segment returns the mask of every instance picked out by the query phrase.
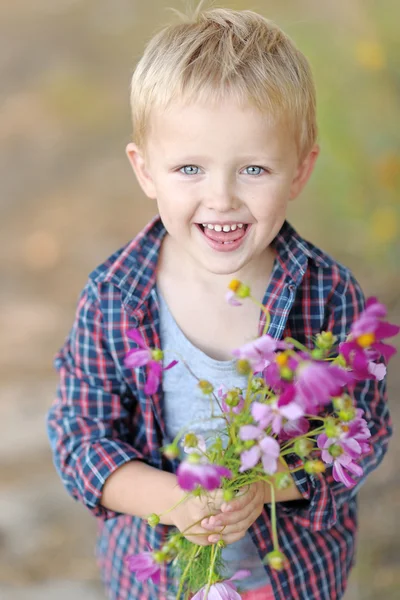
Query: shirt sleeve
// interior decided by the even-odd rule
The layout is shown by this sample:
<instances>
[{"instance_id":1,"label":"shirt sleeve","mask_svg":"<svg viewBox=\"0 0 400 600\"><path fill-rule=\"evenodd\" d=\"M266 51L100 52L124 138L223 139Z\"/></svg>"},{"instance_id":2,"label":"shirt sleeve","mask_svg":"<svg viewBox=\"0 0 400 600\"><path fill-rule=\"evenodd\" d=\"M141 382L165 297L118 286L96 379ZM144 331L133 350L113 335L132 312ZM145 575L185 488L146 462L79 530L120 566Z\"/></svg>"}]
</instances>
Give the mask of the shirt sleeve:
<instances>
[{"instance_id":1,"label":"shirt sleeve","mask_svg":"<svg viewBox=\"0 0 400 600\"><path fill-rule=\"evenodd\" d=\"M59 373L59 383L55 400L47 415L47 429L56 468L68 492L76 499L82 502L94 515L106 519L118 514L101 506L100 501L105 481L117 468L131 460L144 459L143 455L127 441L132 438L132 406L136 401L132 394L127 392L126 386L118 375L116 365L110 354L104 339L102 317L94 284L89 281L79 299L74 323L63 347L56 356L54 365Z\"/></svg>"},{"instance_id":2,"label":"shirt sleeve","mask_svg":"<svg viewBox=\"0 0 400 600\"><path fill-rule=\"evenodd\" d=\"M301 525L315 531L330 529L337 521L337 513L342 504L352 499L357 493L369 474L380 464L386 452L389 439L392 433L392 425L387 403L386 378L381 381L369 380L359 382L354 391L356 406L364 410L363 417L367 420L371 435L370 439L371 451L358 462L363 469L363 475L352 489L333 479L331 467L322 475L309 475L302 469L293 473L292 476L298 489L306 502L292 502L281 503L278 509L290 514L292 518ZM365 301L363 293L357 282L349 271L347 280L341 294L336 293L333 297L334 305L330 307L327 324L324 329L332 332L338 339L338 343L344 341L349 332L353 321L357 318L364 308ZM287 457L288 466L292 468L298 467L303 463L296 455L292 454Z\"/></svg>"}]
</instances>

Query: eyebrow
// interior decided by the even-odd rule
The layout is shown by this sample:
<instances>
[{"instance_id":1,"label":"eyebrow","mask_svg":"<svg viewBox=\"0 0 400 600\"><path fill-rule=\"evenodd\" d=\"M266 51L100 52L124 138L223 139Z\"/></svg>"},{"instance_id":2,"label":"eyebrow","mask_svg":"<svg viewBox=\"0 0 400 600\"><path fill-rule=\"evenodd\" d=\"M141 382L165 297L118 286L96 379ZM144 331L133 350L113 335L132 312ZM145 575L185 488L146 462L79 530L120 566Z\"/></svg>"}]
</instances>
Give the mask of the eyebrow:
<instances>
[{"instance_id":1,"label":"eyebrow","mask_svg":"<svg viewBox=\"0 0 400 600\"><path fill-rule=\"evenodd\" d=\"M261 163L270 163L279 164L283 162L283 158L279 157L270 157L259 155L248 155L244 156L237 157L237 162L241 162L250 164ZM174 166L178 164L194 164L207 162L209 158L205 156L200 156L191 155L184 157L185 156L168 159L168 166Z\"/></svg>"}]
</instances>

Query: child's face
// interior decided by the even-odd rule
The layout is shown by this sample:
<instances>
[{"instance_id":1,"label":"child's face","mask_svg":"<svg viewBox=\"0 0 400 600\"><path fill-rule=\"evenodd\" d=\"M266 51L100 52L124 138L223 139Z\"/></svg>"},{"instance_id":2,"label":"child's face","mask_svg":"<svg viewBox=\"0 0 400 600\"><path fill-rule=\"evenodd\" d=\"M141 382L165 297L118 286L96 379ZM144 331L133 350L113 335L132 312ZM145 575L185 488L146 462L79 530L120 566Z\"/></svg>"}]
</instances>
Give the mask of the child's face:
<instances>
[{"instance_id":1,"label":"child's face","mask_svg":"<svg viewBox=\"0 0 400 600\"><path fill-rule=\"evenodd\" d=\"M198 104L186 106L176 104L165 112L153 115L144 157L133 143L128 145L127 152L142 188L149 197L156 199L162 220L178 251L186 253L192 264L213 273L236 275L255 260L261 263L269 251L269 245L283 224L289 200L297 197L311 173L318 151L316 146L304 162L299 166L294 136L284 126L272 122L253 107L240 108L234 101L228 100L213 108ZM218 226L232 226L229 232L218 232ZM214 230L207 227L208 235L204 232L203 224L214 225Z\"/></svg>"}]
</instances>

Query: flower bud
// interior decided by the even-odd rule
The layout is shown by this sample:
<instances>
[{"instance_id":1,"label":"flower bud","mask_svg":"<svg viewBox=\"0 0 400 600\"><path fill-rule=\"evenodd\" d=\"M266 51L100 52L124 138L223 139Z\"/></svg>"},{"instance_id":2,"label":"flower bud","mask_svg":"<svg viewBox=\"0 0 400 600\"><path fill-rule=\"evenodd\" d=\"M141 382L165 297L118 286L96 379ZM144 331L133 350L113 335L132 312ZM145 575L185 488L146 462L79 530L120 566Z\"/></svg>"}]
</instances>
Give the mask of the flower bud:
<instances>
[{"instance_id":1,"label":"flower bud","mask_svg":"<svg viewBox=\"0 0 400 600\"><path fill-rule=\"evenodd\" d=\"M199 441L197 435L192 432L188 432L184 437L184 446L190 448L196 448L198 447L198 443Z\"/></svg>"},{"instance_id":2,"label":"flower bud","mask_svg":"<svg viewBox=\"0 0 400 600\"><path fill-rule=\"evenodd\" d=\"M335 343L337 339L337 337L332 334L333 333L329 331L327 332L324 331L322 332L316 336L316 346L320 349L326 351L331 349Z\"/></svg>"},{"instance_id":3,"label":"flower bud","mask_svg":"<svg viewBox=\"0 0 400 600\"><path fill-rule=\"evenodd\" d=\"M239 375L248 375L251 371L251 367L249 362L245 359L238 359L236 362L236 369Z\"/></svg>"},{"instance_id":4,"label":"flower bud","mask_svg":"<svg viewBox=\"0 0 400 600\"><path fill-rule=\"evenodd\" d=\"M294 446L293 448L295 453L302 458L306 457L310 454L314 447L314 443L312 440L305 438L300 438L295 441Z\"/></svg>"},{"instance_id":5,"label":"flower bud","mask_svg":"<svg viewBox=\"0 0 400 600\"><path fill-rule=\"evenodd\" d=\"M325 433L328 438L336 438L340 436L341 430L337 423L337 422L334 418L330 417L326 419L325 424Z\"/></svg>"},{"instance_id":6,"label":"flower bud","mask_svg":"<svg viewBox=\"0 0 400 600\"><path fill-rule=\"evenodd\" d=\"M341 410L338 412L338 416L341 421L348 422L353 420L356 416L356 411L354 407L349 408L351 409L345 409Z\"/></svg>"},{"instance_id":7,"label":"flower bud","mask_svg":"<svg viewBox=\"0 0 400 600\"><path fill-rule=\"evenodd\" d=\"M265 381L260 377L254 377L251 381L251 390L252 392L256 392L265 387Z\"/></svg>"},{"instance_id":8,"label":"flower bud","mask_svg":"<svg viewBox=\"0 0 400 600\"><path fill-rule=\"evenodd\" d=\"M281 472L275 474L274 478L277 489L282 490L289 488L293 483L293 481L291 475L287 473Z\"/></svg>"},{"instance_id":9,"label":"flower bud","mask_svg":"<svg viewBox=\"0 0 400 600\"><path fill-rule=\"evenodd\" d=\"M348 394L344 394L341 396L333 398L333 406L337 413L340 420L346 422L350 421L355 418L356 414L356 410L353 404L352 398Z\"/></svg>"},{"instance_id":10,"label":"flower bud","mask_svg":"<svg viewBox=\"0 0 400 600\"><path fill-rule=\"evenodd\" d=\"M200 380L198 383L198 387L200 388L203 393L203 394L208 395L212 393L214 389L213 385L208 381L206 380Z\"/></svg>"},{"instance_id":11,"label":"flower bud","mask_svg":"<svg viewBox=\"0 0 400 600\"><path fill-rule=\"evenodd\" d=\"M345 368L347 367L347 363L346 360L342 354L339 354L334 361L334 364L341 367Z\"/></svg>"},{"instance_id":12,"label":"flower bud","mask_svg":"<svg viewBox=\"0 0 400 600\"><path fill-rule=\"evenodd\" d=\"M163 455L167 458L171 460L176 459L179 455L179 450L176 444L172 443L174 444L169 444L163 448Z\"/></svg>"},{"instance_id":13,"label":"flower bud","mask_svg":"<svg viewBox=\"0 0 400 600\"><path fill-rule=\"evenodd\" d=\"M284 563L286 562L286 558L284 554L278 550L274 550L274 551L268 553L264 559L269 565L272 569L280 571L284 568Z\"/></svg>"},{"instance_id":14,"label":"flower bud","mask_svg":"<svg viewBox=\"0 0 400 600\"><path fill-rule=\"evenodd\" d=\"M315 360L321 360L323 359L325 355L325 351L319 348L312 350L311 355Z\"/></svg>"},{"instance_id":15,"label":"flower bud","mask_svg":"<svg viewBox=\"0 0 400 600\"><path fill-rule=\"evenodd\" d=\"M250 290L249 286L245 285L241 282L238 280L233 279L230 283L229 282L228 288L233 291L236 295L237 297L241 298L245 298L250 296Z\"/></svg>"},{"instance_id":16,"label":"flower bud","mask_svg":"<svg viewBox=\"0 0 400 600\"><path fill-rule=\"evenodd\" d=\"M224 549L226 547L226 543L222 540L219 540L216 545L217 545L218 548Z\"/></svg>"},{"instance_id":17,"label":"flower bud","mask_svg":"<svg viewBox=\"0 0 400 600\"><path fill-rule=\"evenodd\" d=\"M146 520L150 527L155 528L160 522L160 518L157 514L153 513L149 515Z\"/></svg>"},{"instance_id":18,"label":"flower bud","mask_svg":"<svg viewBox=\"0 0 400 600\"><path fill-rule=\"evenodd\" d=\"M153 558L156 563L160 563L164 562L167 558L166 554L164 552L160 551L156 551L152 553Z\"/></svg>"},{"instance_id":19,"label":"flower bud","mask_svg":"<svg viewBox=\"0 0 400 600\"><path fill-rule=\"evenodd\" d=\"M236 389L231 390L226 394L225 398L225 402L227 406L232 407L232 408L237 407L240 402L241 398L240 396L241 390L238 388L234 388Z\"/></svg>"},{"instance_id":20,"label":"flower bud","mask_svg":"<svg viewBox=\"0 0 400 600\"><path fill-rule=\"evenodd\" d=\"M310 460L306 461L304 465L304 469L307 473L312 474L324 473L326 468L325 465L321 460L317 459L318 460Z\"/></svg>"},{"instance_id":21,"label":"flower bud","mask_svg":"<svg viewBox=\"0 0 400 600\"><path fill-rule=\"evenodd\" d=\"M230 489L228 490L224 490L223 493L223 497L224 501L228 502L232 499L234 495L232 490Z\"/></svg>"},{"instance_id":22,"label":"flower bud","mask_svg":"<svg viewBox=\"0 0 400 600\"><path fill-rule=\"evenodd\" d=\"M157 348L156 348L152 350L151 351L152 359L155 361L161 361L163 358L164 354L162 350Z\"/></svg>"},{"instance_id":23,"label":"flower bud","mask_svg":"<svg viewBox=\"0 0 400 600\"><path fill-rule=\"evenodd\" d=\"M167 542L168 545L173 548L178 549L182 546L182 537L179 533L174 535L170 536Z\"/></svg>"}]
</instances>

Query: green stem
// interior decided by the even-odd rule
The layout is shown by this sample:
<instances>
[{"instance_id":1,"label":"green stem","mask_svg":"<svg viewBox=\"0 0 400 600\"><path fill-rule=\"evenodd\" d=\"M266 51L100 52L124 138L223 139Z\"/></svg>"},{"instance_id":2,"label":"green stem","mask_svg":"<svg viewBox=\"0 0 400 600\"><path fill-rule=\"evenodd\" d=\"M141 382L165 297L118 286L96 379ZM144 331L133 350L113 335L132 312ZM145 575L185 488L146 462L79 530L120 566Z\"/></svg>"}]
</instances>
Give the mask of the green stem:
<instances>
[{"instance_id":1,"label":"green stem","mask_svg":"<svg viewBox=\"0 0 400 600\"><path fill-rule=\"evenodd\" d=\"M292 345L300 350L304 351L308 354L310 353L310 349L305 346L296 340L290 337L286 337L284 340L284 342L292 344Z\"/></svg>"},{"instance_id":2,"label":"green stem","mask_svg":"<svg viewBox=\"0 0 400 600\"><path fill-rule=\"evenodd\" d=\"M278 550L279 552L279 544L277 532L276 508L275 490L274 485L275 484L271 483L271 517L272 533L274 550Z\"/></svg>"},{"instance_id":3,"label":"green stem","mask_svg":"<svg viewBox=\"0 0 400 600\"><path fill-rule=\"evenodd\" d=\"M182 498L174 505L162 513L161 512L158 516L160 517L171 512L185 501L189 498L190 494L187 494Z\"/></svg>"},{"instance_id":4,"label":"green stem","mask_svg":"<svg viewBox=\"0 0 400 600\"><path fill-rule=\"evenodd\" d=\"M177 594L177 600L179 600L181 594L182 594L184 583L187 577L187 575L192 564L200 547L195 545L194 544L194 549L184 570L181 578Z\"/></svg>"},{"instance_id":5,"label":"green stem","mask_svg":"<svg viewBox=\"0 0 400 600\"><path fill-rule=\"evenodd\" d=\"M266 334L269 328L271 320L270 314L268 310L265 306L252 296L250 296L250 298L256 305L260 307L261 311L265 314L266 320L263 330L262 336Z\"/></svg>"},{"instance_id":6,"label":"green stem","mask_svg":"<svg viewBox=\"0 0 400 600\"><path fill-rule=\"evenodd\" d=\"M212 547L211 554L211 560L210 564L208 581L203 598L206 600L208 599L208 595L210 588L211 587L214 574L214 567L217 556L217 547L215 543Z\"/></svg>"}]
</instances>

